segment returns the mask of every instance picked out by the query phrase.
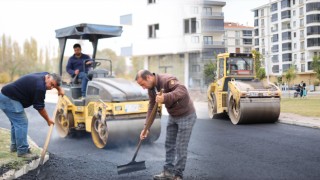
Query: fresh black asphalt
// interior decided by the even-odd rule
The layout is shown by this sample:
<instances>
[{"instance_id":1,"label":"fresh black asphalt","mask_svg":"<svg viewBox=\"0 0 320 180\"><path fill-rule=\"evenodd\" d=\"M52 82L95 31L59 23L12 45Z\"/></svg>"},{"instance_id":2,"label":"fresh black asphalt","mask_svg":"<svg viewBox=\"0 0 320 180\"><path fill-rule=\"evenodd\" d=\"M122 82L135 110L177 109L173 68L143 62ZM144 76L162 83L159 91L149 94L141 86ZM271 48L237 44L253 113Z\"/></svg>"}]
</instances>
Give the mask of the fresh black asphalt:
<instances>
[{"instance_id":1,"label":"fresh black asphalt","mask_svg":"<svg viewBox=\"0 0 320 180\"><path fill-rule=\"evenodd\" d=\"M295 179L299 180L304 179L320 179L320 129L316 129L278 123L270 124L234 125L227 119L198 119L194 128L189 146L188 159L184 175L186 179L206 179L210 180L217 179L232 179L236 180L243 179L247 180L280 179ZM130 145L111 147L104 149L99 149L94 146L89 133L79 133L67 138L60 138L55 130L49 145L50 158L41 171L40 179L50 180L77 179L134 179L138 180L151 179L153 175L161 171L165 156L164 144L165 136L165 125L167 120L167 116L162 116L162 130L160 138L154 144L143 144L136 159L138 161L146 160L147 170L121 175L117 175L117 166L129 163L131 160L135 150L135 145ZM26 111L29 118L29 135L39 146L43 146L49 128L46 123L40 116L37 111L29 107ZM0 127L9 128L10 126L9 122L1 110L0 112ZM18 179L34 179L36 172L32 171ZM54 104L47 103L46 106L50 115L53 112Z\"/></svg>"}]
</instances>

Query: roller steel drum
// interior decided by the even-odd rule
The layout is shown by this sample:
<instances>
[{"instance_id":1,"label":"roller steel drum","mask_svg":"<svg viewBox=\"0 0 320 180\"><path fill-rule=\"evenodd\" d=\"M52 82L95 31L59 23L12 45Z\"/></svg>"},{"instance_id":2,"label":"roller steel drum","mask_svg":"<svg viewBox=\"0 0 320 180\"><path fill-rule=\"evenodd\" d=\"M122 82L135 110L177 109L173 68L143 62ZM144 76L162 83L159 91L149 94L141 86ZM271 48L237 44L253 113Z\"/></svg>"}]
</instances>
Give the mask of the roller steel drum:
<instances>
[{"instance_id":1,"label":"roller steel drum","mask_svg":"<svg viewBox=\"0 0 320 180\"><path fill-rule=\"evenodd\" d=\"M107 146L114 146L126 144L136 144L139 140L140 134L143 129L144 125L145 119L133 119L127 120L123 119L123 120L120 119L107 121L107 126L103 125L99 118L94 118L92 124L91 133L92 139L95 145L99 148L104 148ZM150 129L150 133L145 141L150 142L154 142L159 138L161 130L161 126L160 117L157 117L154 122Z\"/></svg>"},{"instance_id":2,"label":"roller steel drum","mask_svg":"<svg viewBox=\"0 0 320 180\"><path fill-rule=\"evenodd\" d=\"M233 124L239 124L260 123L272 123L277 121L279 117L280 113L280 98L241 98L238 106L234 105L236 104L233 98L231 97L229 101L228 112L229 112L229 116Z\"/></svg>"}]
</instances>

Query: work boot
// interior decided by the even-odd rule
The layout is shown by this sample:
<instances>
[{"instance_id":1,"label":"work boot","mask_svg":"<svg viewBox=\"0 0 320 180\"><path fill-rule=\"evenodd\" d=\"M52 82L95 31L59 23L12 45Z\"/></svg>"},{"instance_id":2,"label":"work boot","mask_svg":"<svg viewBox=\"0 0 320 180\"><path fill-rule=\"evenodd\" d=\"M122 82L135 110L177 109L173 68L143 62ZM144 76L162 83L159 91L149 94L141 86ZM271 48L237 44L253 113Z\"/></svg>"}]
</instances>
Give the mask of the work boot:
<instances>
[{"instance_id":1,"label":"work boot","mask_svg":"<svg viewBox=\"0 0 320 180\"><path fill-rule=\"evenodd\" d=\"M38 158L40 157L36 154L31 153L30 148L29 148L27 152L27 153L22 154L18 154L17 156L28 160L33 160Z\"/></svg>"},{"instance_id":2,"label":"work boot","mask_svg":"<svg viewBox=\"0 0 320 180\"><path fill-rule=\"evenodd\" d=\"M12 153L17 152L17 148L15 147L10 147L10 152ZM31 148L28 148L28 151L26 152L31 153Z\"/></svg>"},{"instance_id":3,"label":"work boot","mask_svg":"<svg viewBox=\"0 0 320 180\"><path fill-rule=\"evenodd\" d=\"M13 147L10 147L10 152L12 153L17 152L17 148Z\"/></svg>"},{"instance_id":4,"label":"work boot","mask_svg":"<svg viewBox=\"0 0 320 180\"><path fill-rule=\"evenodd\" d=\"M154 175L153 179L156 180L172 180L174 176L172 173L167 170L162 171L160 174L157 175Z\"/></svg>"}]
</instances>

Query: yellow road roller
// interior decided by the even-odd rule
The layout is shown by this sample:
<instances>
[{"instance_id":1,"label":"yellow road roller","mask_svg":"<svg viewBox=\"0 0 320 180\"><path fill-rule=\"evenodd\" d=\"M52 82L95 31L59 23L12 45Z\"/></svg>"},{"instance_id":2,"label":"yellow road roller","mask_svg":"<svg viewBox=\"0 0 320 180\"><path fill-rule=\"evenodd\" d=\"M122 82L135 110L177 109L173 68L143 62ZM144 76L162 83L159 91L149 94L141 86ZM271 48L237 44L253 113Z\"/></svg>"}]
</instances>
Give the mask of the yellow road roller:
<instances>
[{"instance_id":1,"label":"yellow road roller","mask_svg":"<svg viewBox=\"0 0 320 180\"><path fill-rule=\"evenodd\" d=\"M117 37L121 36L122 30L122 26L116 26L93 24L80 24L55 30L56 37L59 41L60 51L59 72L62 77L61 87L65 90L65 95L57 105L58 110L56 115L55 124L58 134L62 137L66 137L75 132L86 132L90 133L95 146L99 148L104 148L109 144L135 143L139 141L139 135L144 126L145 121L147 114L149 98L147 91L143 89L133 80L128 80L114 77L112 71L112 60L101 58L96 58L98 39ZM65 70L64 55L66 45L68 39L74 39L83 41L87 40L91 42L93 48L92 59L93 62L88 73L88 81L85 99L81 95L81 83L77 82L67 74ZM158 139L160 135L161 127L160 121L161 115L161 106L159 106L157 115L150 132L150 137L148 137L147 142L152 142Z\"/></svg>"},{"instance_id":2,"label":"yellow road roller","mask_svg":"<svg viewBox=\"0 0 320 180\"><path fill-rule=\"evenodd\" d=\"M274 84L269 82L256 79L256 74L254 66L254 58L252 53L223 53L217 55L217 64L216 79L209 85L207 90L208 104L208 111L209 117L213 119L219 117L222 115L228 115L232 123L236 125L238 124L261 123L272 123L278 120L280 113L280 108L281 90Z\"/></svg>"}]
</instances>

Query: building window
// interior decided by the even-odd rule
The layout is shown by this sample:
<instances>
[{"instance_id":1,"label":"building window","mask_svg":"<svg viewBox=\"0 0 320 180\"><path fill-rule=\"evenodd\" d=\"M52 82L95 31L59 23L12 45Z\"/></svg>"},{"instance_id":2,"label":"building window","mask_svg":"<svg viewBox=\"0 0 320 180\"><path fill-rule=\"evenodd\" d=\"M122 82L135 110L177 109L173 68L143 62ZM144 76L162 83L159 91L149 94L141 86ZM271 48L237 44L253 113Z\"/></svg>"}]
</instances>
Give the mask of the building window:
<instances>
[{"instance_id":1,"label":"building window","mask_svg":"<svg viewBox=\"0 0 320 180\"><path fill-rule=\"evenodd\" d=\"M264 9L261 9L261 16L264 16Z\"/></svg>"},{"instance_id":2,"label":"building window","mask_svg":"<svg viewBox=\"0 0 320 180\"><path fill-rule=\"evenodd\" d=\"M312 23L319 23L320 21L320 14L310 14L312 15L307 15L307 24Z\"/></svg>"},{"instance_id":3,"label":"building window","mask_svg":"<svg viewBox=\"0 0 320 180\"><path fill-rule=\"evenodd\" d=\"M279 62L279 58L278 55L273 55L272 58L272 62L274 63L278 63Z\"/></svg>"},{"instance_id":4,"label":"building window","mask_svg":"<svg viewBox=\"0 0 320 180\"><path fill-rule=\"evenodd\" d=\"M259 39L255 39L255 46L258 46L259 44Z\"/></svg>"},{"instance_id":5,"label":"building window","mask_svg":"<svg viewBox=\"0 0 320 180\"><path fill-rule=\"evenodd\" d=\"M299 15L302 16L303 16L304 12L304 10L302 6L300 9L299 7Z\"/></svg>"},{"instance_id":6,"label":"building window","mask_svg":"<svg viewBox=\"0 0 320 180\"><path fill-rule=\"evenodd\" d=\"M291 43L283 43L282 46L282 51L292 50L292 46Z\"/></svg>"},{"instance_id":7,"label":"building window","mask_svg":"<svg viewBox=\"0 0 320 180\"><path fill-rule=\"evenodd\" d=\"M279 65L276 65L272 66L272 72L275 73L279 73Z\"/></svg>"},{"instance_id":8,"label":"building window","mask_svg":"<svg viewBox=\"0 0 320 180\"><path fill-rule=\"evenodd\" d=\"M320 38L311 38L307 40L307 47L320 46Z\"/></svg>"},{"instance_id":9,"label":"building window","mask_svg":"<svg viewBox=\"0 0 320 180\"><path fill-rule=\"evenodd\" d=\"M192 36L191 38L191 42L196 44L199 43L199 36Z\"/></svg>"},{"instance_id":10,"label":"building window","mask_svg":"<svg viewBox=\"0 0 320 180\"><path fill-rule=\"evenodd\" d=\"M292 12L293 18L296 14L296 11L294 9Z\"/></svg>"},{"instance_id":11,"label":"building window","mask_svg":"<svg viewBox=\"0 0 320 180\"><path fill-rule=\"evenodd\" d=\"M320 26L309 26L311 27L307 27L307 35L316 35L320 34Z\"/></svg>"},{"instance_id":12,"label":"building window","mask_svg":"<svg viewBox=\"0 0 320 180\"><path fill-rule=\"evenodd\" d=\"M212 14L212 8L210 7L204 7L203 10L203 15L206 15L211 16Z\"/></svg>"},{"instance_id":13,"label":"building window","mask_svg":"<svg viewBox=\"0 0 320 180\"><path fill-rule=\"evenodd\" d=\"M213 44L213 40L212 36L204 36L203 39L205 45L212 45Z\"/></svg>"},{"instance_id":14,"label":"building window","mask_svg":"<svg viewBox=\"0 0 320 180\"><path fill-rule=\"evenodd\" d=\"M244 53L251 53L251 48L244 48Z\"/></svg>"},{"instance_id":15,"label":"building window","mask_svg":"<svg viewBox=\"0 0 320 180\"><path fill-rule=\"evenodd\" d=\"M194 72L200 72L200 65L192 65L192 67L191 71Z\"/></svg>"},{"instance_id":16,"label":"building window","mask_svg":"<svg viewBox=\"0 0 320 180\"><path fill-rule=\"evenodd\" d=\"M243 39L243 44L246 45L252 45L252 39Z\"/></svg>"},{"instance_id":17,"label":"building window","mask_svg":"<svg viewBox=\"0 0 320 180\"><path fill-rule=\"evenodd\" d=\"M198 14L198 7L191 7L191 12L194 14Z\"/></svg>"},{"instance_id":18,"label":"building window","mask_svg":"<svg viewBox=\"0 0 320 180\"><path fill-rule=\"evenodd\" d=\"M304 19L300 19L300 27L303 27L304 25Z\"/></svg>"},{"instance_id":19,"label":"building window","mask_svg":"<svg viewBox=\"0 0 320 180\"><path fill-rule=\"evenodd\" d=\"M300 55L301 61L304 61L305 60L304 53L301 53Z\"/></svg>"},{"instance_id":20,"label":"building window","mask_svg":"<svg viewBox=\"0 0 320 180\"><path fill-rule=\"evenodd\" d=\"M301 64L301 72L305 72L305 64Z\"/></svg>"},{"instance_id":21,"label":"building window","mask_svg":"<svg viewBox=\"0 0 320 180\"><path fill-rule=\"evenodd\" d=\"M235 40L235 45L240 45L240 40L238 39Z\"/></svg>"},{"instance_id":22,"label":"building window","mask_svg":"<svg viewBox=\"0 0 320 180\"><path fill-rule=\"evenodd\" d=\"M281 2L281 6L282 10L284 8L290 7L290 0L282 0Z\"/></svg>"},{"instance_id":23,"label":"building window","mask_svg":"<svg viewBox=\"0 0 320 180\"><path fill-rule=\"evenodd\" d=\"M148 4L155 4L156 2L156 0L148 0Z\"/></svg>"},{"instance_id":24,"label":"building window","mask_svg":"<svg viewBox=\"0 0 320 180\"><path fill-rule=\"evenodd\" d=\"M188 19L185 19L184 22L184 33L196 33L197 29L197 23L196 18L192 18Z\"/></svg>"},{"instance_id":25,"label":"building window","mask_svg":"<svg viewBox=\"0 0 320 180\"><path fill-rule=\"evenodd\" d=\"M260 30L256 29L254 31L254 36L259 36L259 31Z\"/></svg>"},{"instance_id":26,"label":"building window","mask_svg":"<svg viewBox=\"0 0 320 180\"><path fill-rule=\"evenodd\" d=\"M297 49L297 43L294 43L294 49Z\"/></svg>"},{"instance_id":27,"label":"building window","mask_svg":"<svg viewBox=\"0 0 320 180\"><path fill-rule=\"evenodd\" d=\"M277 11L278 9L277 3L273 3L271 6L271 12Z\"/></svg>"},{"instance_id":28,"label":"building window","mask_svg":"<svg viewBox=\"0 0 320 180\"><path fill-rule=\"evenodd\" d=\"M210 32L218 30L219 31L224 31L224 20L222 19L202 19L201 21L202 26L202 30L205 32Z\"/></svg>"},{"instance_id":29,"label":"building window","mask_svg":"<svg viewBox=\"0 0 320 180\"><path fill-rule=\"evenodd\" d=\"M278 20L278 14L276 13L274 14L272 14L271 18L271 22L274 22Z\"/></svg>"},{"instance_id":30,"label":"building window","mask_svg":"<svg viewBox=\"0 0 320 180\"><path fill-rule=\"evenodd\" d=\"M157 38L156 33L159 29L159 24L152 24L154 25L149 25L148 28L148 37L151 38L156 38L156 36Z\"/></svg>"},{"instance_id":31,"label":"building window","mask_svg":"<svg viewBox=\"0 0 320 180\"><path fill-rule=\"evenodd\" d=\"M294 54L294 60L297 60L297 54Z\"/></svg>"},{"instance_id":32,"label":"building window","mask_svg":"<svg viewBox=\"0 0 320 180\"><path fill-rule=\"evenodd\" d=\"M254 25L255 27L259 26L258 19L255 19L254 21Z\"/></svg>"},{"instance_id":33,"label":"building window","mask_svg":"<svg viewBox=\"0 0 320 180\"><path fill-rule=\"evenodd\" d=\"M291 40L291 32L283 32L282 35L282 40Z\"/></svg>"},{"instance_id":34,"label":"building window","mask_svg":"<svg viewBox=\"0 0 320 180\"><path fill-rule=\"evenodd\" d=\"M242 31L243 35L243 36L247 36L252 37L252 30L244 30Z\"/></svg>"},{"instance_id":35,"label":"building window","mask_svg":"<svg viewBox=\"0 0 320 180\"><path fill-rule=\"evenodd\" d=\"M312 66L312 62L308 62L308 70L313 70Z\"/></svg>"},{"instance_id":36,"label":"building window","mask_svg":"<svg viewBox=\"0 0 320 180\"><path fill-rule=\"evenodd\" d=\"M282 62L285 62L292 61L292 54L290 53L285 53L287 54L282 54Z\"/></svg>"},{"instance_id":37,"label":"building window","mask_svg":"<svg viewBox=\"0 0 320 180\"><path fill-rule=\"evenodd\" d=\"M315 3L310 3L306 4L306 12L315 11L320 11L320 3L318 2L313 2Z\"/></svg>"},{"instance_id":38,"label":"building window","mask_svg":"<svg viewBox=\"0 0 320 180\"><path fill-rule=\"evenodd\" d=\"M283 64L282 67L283 72L286 72L291 66L291 64Z\"/></svg>"},{"instance_id":39,"label":"building window","mask_svg":"<svg viewBox=\"0 0 320 180\"><path fill-rule=\"evenodd\" d=\"M255 10L254 13L254 17L258 17L258 10Z\"/></svg>"},{"instance_id":40,"label":"building window","mask_svg":"<svg viewBox=\"0 0 320 180\"><path fill-rule=\"evenodd\" d=\"M278 42L278 34L274 34L272 37L272 42Z\"/></svg>"},{"instance_id":41,"label":"building window","mask_svg":"<svg viewBox=\"0 0 320 180\"><path fill-rule=\"evenodd\" d=\"M271 49L273 53L274 52L278 52L279 50L279 45L273 45Z\"/></svg>"},{"instance_id":42,"label":"building window","mask_svg":"<svg viewBox=\"0 0 320 180\"><path fill-rule=\"evenodd\" d=\"M239 31L235 31L235 37L239 38L240 36L240 32Z\"/></svg>"},{"instance_id":43,"label":"building window","mask_svg":"<svg viewBox=\"0 0 320 180\"><path fill-rule=\"evenodd\" d=\"M300 30L300 38L304 38L304 30Z\"/></svg>"},{"instance_id":44,"label":"building window","mask_svg":"<svg viewBox=\"0 0 320 180\"><path fill-rule=\"evenodd\" d=\"M286 10L288 11L282 11L281 14L281 19L290 18L291 17L290 12L290 10Z\"/></svg>"},{"instance_id":45,"label":"building window","mask_svg":"<svg viewBox=\"0 0 320 180\"><path fill-rule=\"evenodd\" d=\"M300 49L302 49L303 51L304 47L304 41L301 41L300 45Z\"/></svg>"}]
</instances>

